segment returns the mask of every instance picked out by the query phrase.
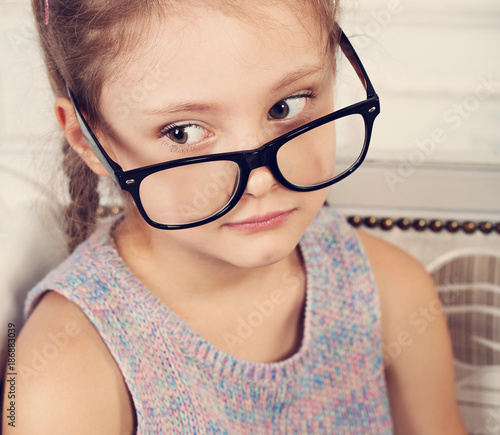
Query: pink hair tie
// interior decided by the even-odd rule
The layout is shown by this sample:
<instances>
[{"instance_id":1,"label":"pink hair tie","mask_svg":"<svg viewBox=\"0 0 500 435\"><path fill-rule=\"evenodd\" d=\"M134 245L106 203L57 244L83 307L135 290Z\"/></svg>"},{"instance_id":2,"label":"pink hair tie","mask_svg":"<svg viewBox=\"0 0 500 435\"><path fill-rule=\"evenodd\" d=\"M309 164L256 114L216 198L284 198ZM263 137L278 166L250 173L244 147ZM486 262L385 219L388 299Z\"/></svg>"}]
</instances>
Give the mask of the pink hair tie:
<instances>
[{"instance_id":1,"label":"pink hair tie","mask_svg":"<svg viewBox=\"0 0 500 435\"><path fill-rule=\"evenodd\" d=\"M49 0L45 0L45 25L48 25L49 21Z\"/></svg>"}]
</instances>

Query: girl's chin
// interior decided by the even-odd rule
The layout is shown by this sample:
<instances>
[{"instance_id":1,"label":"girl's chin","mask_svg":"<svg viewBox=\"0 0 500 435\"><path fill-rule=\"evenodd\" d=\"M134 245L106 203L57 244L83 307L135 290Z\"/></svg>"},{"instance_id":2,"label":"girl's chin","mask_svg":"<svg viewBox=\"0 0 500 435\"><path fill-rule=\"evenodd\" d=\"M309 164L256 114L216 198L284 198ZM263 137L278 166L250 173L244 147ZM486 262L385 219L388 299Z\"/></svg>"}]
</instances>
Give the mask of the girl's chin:
<instances>
[{"instance_id":1,"label":"girl's chin","mask_svg":"<svg viewBox=\"0 0 500 435\"><path fill-rule=\"evenodd\" d=\"M289 240L279 240L276 238L271 238L267 240L263 237L253 243L242 243L234 249L225 252L220 258L224 260L228 263L236 267L248 269L255 268L261 268L273 265L285 259L289 256L294 253L298 243L293 243Z\"/></svg>"}]
</instances>

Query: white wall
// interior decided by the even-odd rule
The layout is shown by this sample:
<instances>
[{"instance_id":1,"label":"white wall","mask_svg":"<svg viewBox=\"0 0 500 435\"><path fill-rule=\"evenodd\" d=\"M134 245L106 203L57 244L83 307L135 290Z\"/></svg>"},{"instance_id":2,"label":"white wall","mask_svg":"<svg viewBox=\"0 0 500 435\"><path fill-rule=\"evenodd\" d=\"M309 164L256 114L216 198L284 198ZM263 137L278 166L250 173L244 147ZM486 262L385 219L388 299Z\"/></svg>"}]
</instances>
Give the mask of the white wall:
<instances>
[{"instance_id":1,"label":"white wall","mask_svg":"<svg viewBox=\"0 0 500 435\"><path fill-rule=\"evenodd\" d=\"M53 178L54 171L49 168L58 158L59 133L52 108L53 101L36 41L35 31L29 0L1 0L0 5L0 74L0 169L22 174L25 181L30 179L43 186L47 183L60 184L60 180L56 182ZM11 208L20 201L25 201L26 197L17 191L17 185L2 183L0 199L5 207ZM41 193L37 189L36 196ZM30 193L23 190L25 195Z\"/></svg>"}]
</instances>

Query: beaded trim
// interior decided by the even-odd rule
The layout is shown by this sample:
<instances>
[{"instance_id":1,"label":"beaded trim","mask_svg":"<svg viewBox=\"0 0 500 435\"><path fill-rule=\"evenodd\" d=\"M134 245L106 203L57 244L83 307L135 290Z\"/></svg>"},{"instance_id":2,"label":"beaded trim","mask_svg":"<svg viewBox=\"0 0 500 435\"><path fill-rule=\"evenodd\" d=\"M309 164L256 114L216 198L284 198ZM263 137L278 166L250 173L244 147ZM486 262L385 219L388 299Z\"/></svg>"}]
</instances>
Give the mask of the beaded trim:
<instances>
[{"instance_id":1,"label":"beaded trim","mask_svg":"<svg viewBox=\"0 0 500 435\"><path fill-rule=\"evenodd\" d=\"M472 234L479 231L485 234L495 233L500 234L500 222L496 223L484 221L482 222L450 220L446 221L437 219L429 220L419 218L415 219L402 218L398 219L370 217L350 216L347 219L352 226L357 227L364 226L370 228L378 228L387 231L397 228L405 231L411 229L418 231L430 230L437 233L444 230L454 234L461 231L467 234Z\"/></svg>"}]
</instances>

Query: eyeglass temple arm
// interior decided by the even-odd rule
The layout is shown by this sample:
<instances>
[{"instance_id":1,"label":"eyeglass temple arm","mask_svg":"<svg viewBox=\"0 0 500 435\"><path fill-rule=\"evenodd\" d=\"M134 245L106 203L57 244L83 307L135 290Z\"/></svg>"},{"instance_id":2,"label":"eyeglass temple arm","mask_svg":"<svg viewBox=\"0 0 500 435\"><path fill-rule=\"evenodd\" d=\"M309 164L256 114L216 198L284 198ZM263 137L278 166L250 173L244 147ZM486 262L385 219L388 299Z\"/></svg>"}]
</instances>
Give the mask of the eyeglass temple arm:
<instances>
[{"instance_id":1,"label":"eyeglass temple arm","mask_svg":"<svg viewBox=\"0 0 500 435\"><path fill-rule=\"evenodd\" d=\"M367 98L373 97L376 93L370 80L354 48L342 29L338 26L338 30L340 33L340 46L343 52L349 60L356 72L367 92Z\"/></svg>"},{"instance_id":2,"label":"eyeglass temple arm","mask_svg":"<svg viewBox=\"0 0 500 435\"><path fill-rule=\"evenodd\" d=\"M122 168L108 156L106 152L93 133L81 112L79 108L74 95L68 85L65 85L70 99L75 110L76 116L82 132L87 142L98 159L105 169L116 183L120 184L116 173L124 172Z\"/></svg>"}]
</instances>

